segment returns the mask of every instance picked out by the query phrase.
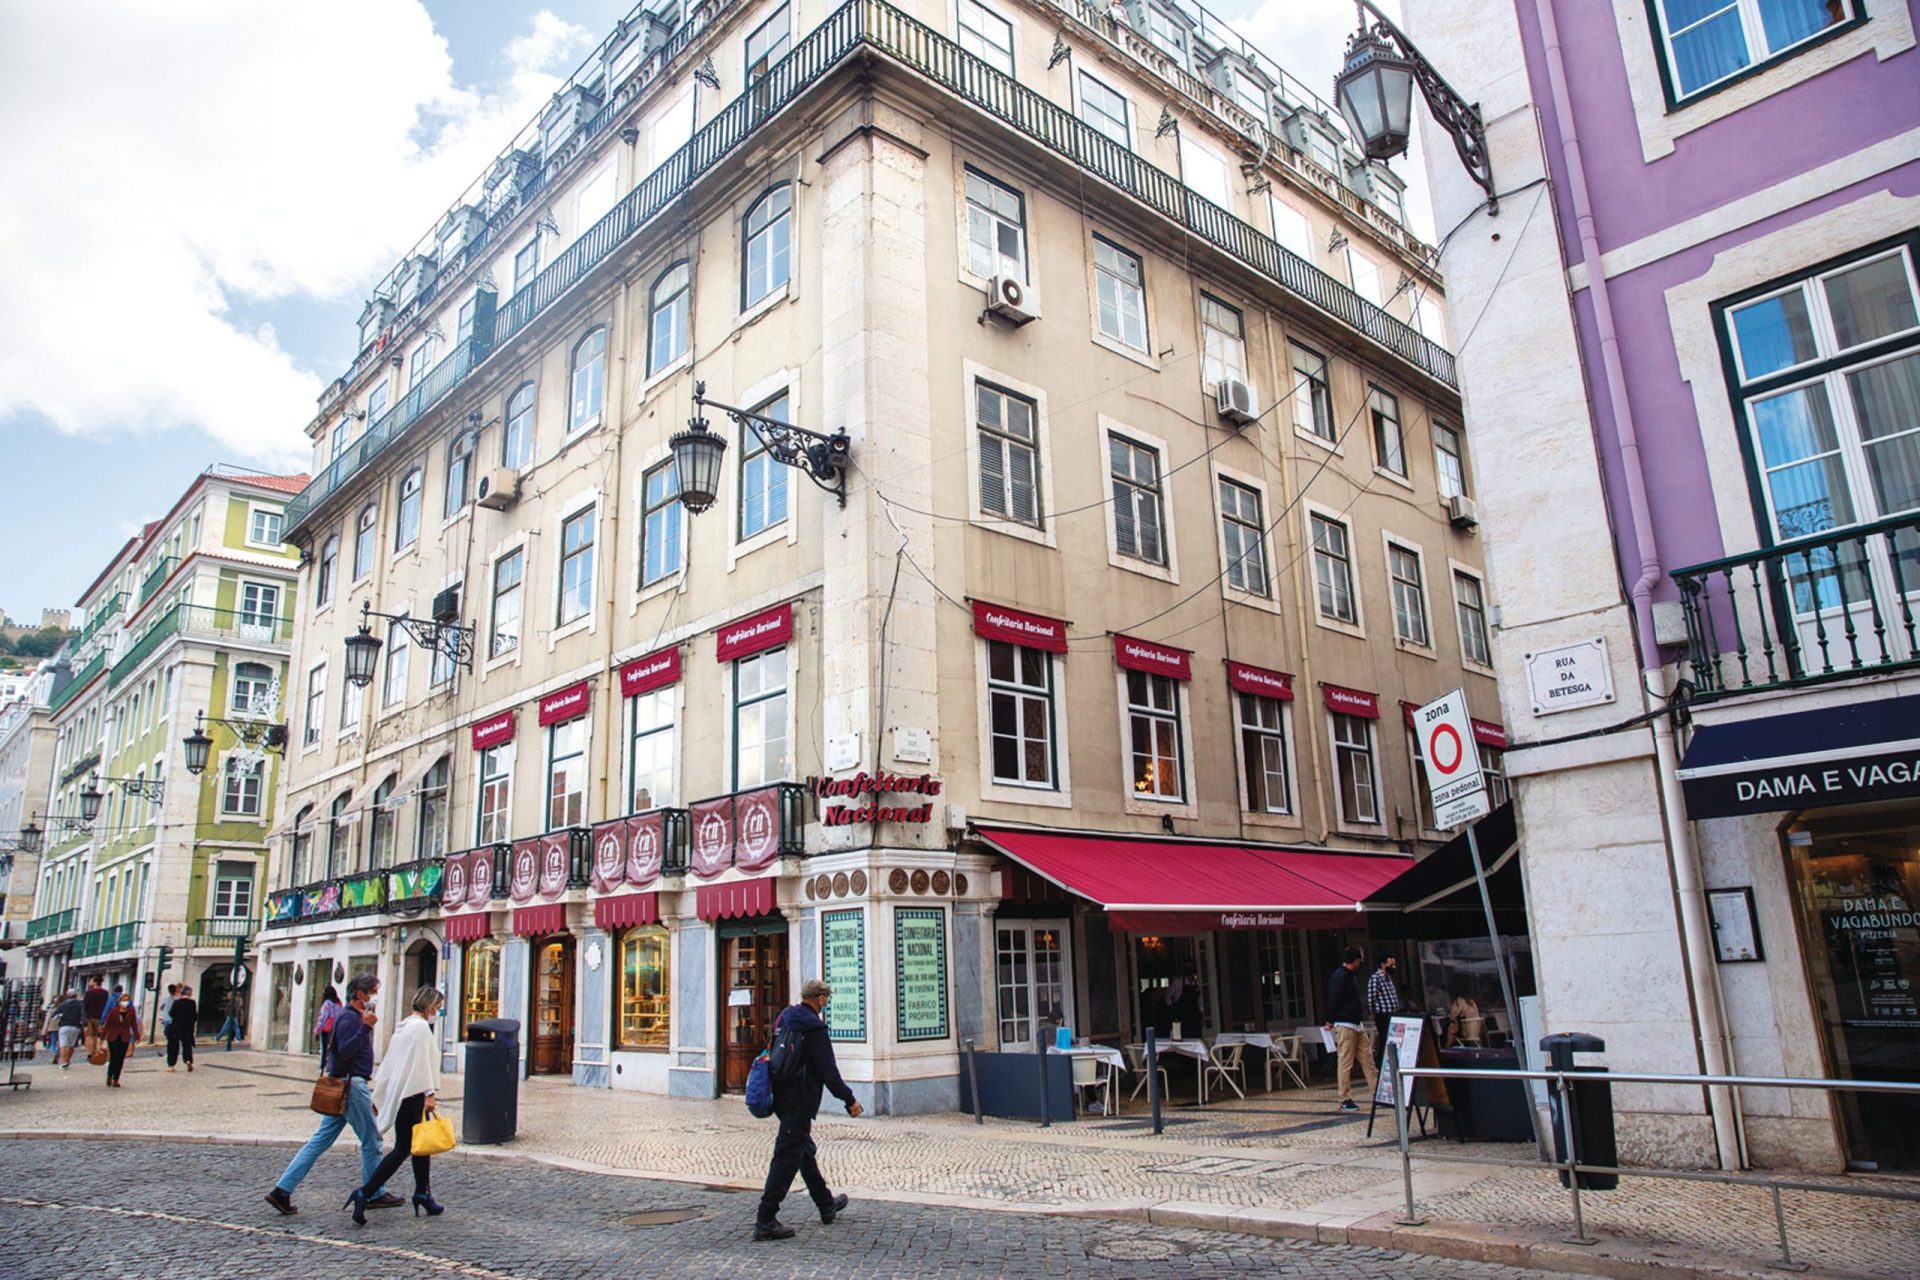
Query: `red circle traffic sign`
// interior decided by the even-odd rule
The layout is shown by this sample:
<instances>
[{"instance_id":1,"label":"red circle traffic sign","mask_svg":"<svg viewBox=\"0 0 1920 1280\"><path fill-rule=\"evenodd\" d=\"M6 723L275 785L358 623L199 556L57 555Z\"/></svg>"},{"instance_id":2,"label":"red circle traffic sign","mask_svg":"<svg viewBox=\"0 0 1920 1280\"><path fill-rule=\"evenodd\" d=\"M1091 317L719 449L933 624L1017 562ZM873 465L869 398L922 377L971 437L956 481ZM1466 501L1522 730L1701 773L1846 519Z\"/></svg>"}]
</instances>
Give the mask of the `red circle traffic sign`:
<instances>
[{"instance_id":1,"label":"red circle traffic sign","mask_svg":"<svg viewBox=\"0 0 1920 1280\"><path fill-rule=\"evenodd\" d=\"M1449 724L1443 722L1435 727L1429 735L1428 748L1428 759L1439 773L1450 775L1460 768L1464 757L1464 748L1459 733ZM1451 742L1451 761L1444 760L1440 749L1443 738Z\"/></svg>"}]
</instances>

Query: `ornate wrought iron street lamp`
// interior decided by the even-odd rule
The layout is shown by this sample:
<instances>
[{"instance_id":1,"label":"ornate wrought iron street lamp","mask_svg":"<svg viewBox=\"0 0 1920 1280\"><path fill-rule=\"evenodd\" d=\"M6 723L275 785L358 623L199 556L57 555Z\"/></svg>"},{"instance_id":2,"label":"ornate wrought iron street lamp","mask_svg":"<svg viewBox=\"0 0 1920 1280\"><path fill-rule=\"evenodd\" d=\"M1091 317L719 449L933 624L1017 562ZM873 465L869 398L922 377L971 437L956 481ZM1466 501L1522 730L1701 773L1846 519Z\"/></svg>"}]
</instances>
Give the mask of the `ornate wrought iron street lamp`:
<instances>
[{"instance_id":1,"label":"ornate wrought iron street lamp","mask_svg":"<svg viewBox=\"0 0 1920 1280\"><path fill-rule=\"evenodd\" d=\"M686 429L670 438L679 485L679 500L690 513L697 515L712 506L718 494L720 470L727 444L725 436L709 430L703 411L710 406L726 415L733 421L752 430L775 461L802 471L820 488L835 495L843 508L846 504L846 473L850 465L850 445L844 429L827 436L759 413L707 400L704 381L695 383L693 402L696 412Z\"/></svg>"},{"instance_id":2,"label":"ornate wrought iron street lamp","mask_svg":"<svg viewBox=\"0 0 1920 1280\"><path fill-rule=\"evenodd\" d=\"M363 603L361 622L358 631L345 640L345 679L357 688L366 688L373 680L383 642L371 632L371 619L378 619L400 626L419 647L445 657L451 663L472 672L474 643L472 629L458 620L458 589L450 589L435 599L435 618L419 619L407 614L395 615L372 611L369 603Z\"/></svg>"},{"instance_id":3,"label":"ornate wrought iron street lamp","mask_svg":"<svg viewBox=\"0 0 1920 1280\"><path fill-rule=\"evenodd\" d=\"M247 750L283 752L289 736L286 723L257 719L235 719L208 718L202 710L197 714L194 730L183 740L186 767L191 775L199 776L208 766L213 739L205 730L207 725L223 726L231 732Z\"/></svg>"},{"instance_id":4,"label":"ornate wrought iron street lamp","mask_svg":"<svg viewBox=\"0 0 1920 1280\"><path fill-rule=\"evenodd\" d=\"M97 817L103 798L101 787L102 783L119 788L126 795L137 796L158 803L164 796L164 779L105 777L95 773L91 778L88 786L79 795L82 816L89 824Z\"/></svg>"},{"instance_id":5,"label":"ornate wrought iron street lamp","mask_svg":"<svg viewBox=\"0 0 1920 1280\"><path fill-rule=\"evenodd\" d=\"M36 823L29 821L27 825L19 829L14 837L0 837L0 852L11 852L25 854L36 854L41 851L42 830Z\"/></svg>"}]
</instances>

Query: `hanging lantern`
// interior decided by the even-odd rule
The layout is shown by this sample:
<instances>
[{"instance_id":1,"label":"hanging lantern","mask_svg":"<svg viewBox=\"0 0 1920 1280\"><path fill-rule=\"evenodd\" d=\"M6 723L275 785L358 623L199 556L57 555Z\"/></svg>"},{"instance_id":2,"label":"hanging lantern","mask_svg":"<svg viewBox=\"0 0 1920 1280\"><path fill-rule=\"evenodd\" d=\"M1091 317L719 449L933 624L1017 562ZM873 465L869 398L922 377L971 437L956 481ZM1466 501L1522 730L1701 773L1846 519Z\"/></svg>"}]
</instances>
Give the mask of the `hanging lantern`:
<instances>
[{"instance_id":1,"label":"hanging lantern","mask_svg":"<svg viewBox=\"0 0 1920 1280\"><path fill-rule=\"evenodd\" d=\"M1411 105L1414 88L1414 63L1398 54L1383 37L1364 28L1349 39L1345 65L1335 81L1335 99L1354 139L1369 160L1383 160L1405 154L1409 145Z\"/></svg>"}]
</instances>

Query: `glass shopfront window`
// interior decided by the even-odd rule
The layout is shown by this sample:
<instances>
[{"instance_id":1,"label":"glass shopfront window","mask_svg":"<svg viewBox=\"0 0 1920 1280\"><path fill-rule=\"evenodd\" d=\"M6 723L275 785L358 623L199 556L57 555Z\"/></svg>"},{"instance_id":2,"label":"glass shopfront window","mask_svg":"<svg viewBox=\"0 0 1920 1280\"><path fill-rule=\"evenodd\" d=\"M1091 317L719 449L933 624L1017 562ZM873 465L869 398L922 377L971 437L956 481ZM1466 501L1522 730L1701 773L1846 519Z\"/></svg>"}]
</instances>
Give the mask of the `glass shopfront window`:
<instances>
[{"instance_id":1,"label":"glass shopfront window","mask_svg":"<svg viewBox=\"0 0 1920 1280\"><path fill-rule=\"evenodd\" d=\"M669 1048L670 982L670 934L663 926L647 926L630 929L621 935L619 946L620 965L617 1001L617 1047L626 1050Z\"/></svg>"},{"instance_id":2,"label":"glass shopfront window","mask_svg":"<svg viewBox=\"0 0 1920 1280\"><path fill-rule=\"evenodd\" d=\"M475 1020L497 1017L499 1012L500 949L498 941L488 938L469 943L465 949L461 995L462 1000L460 1038L466 1039L468 1025Z\"/></svg>"}]
</instances>

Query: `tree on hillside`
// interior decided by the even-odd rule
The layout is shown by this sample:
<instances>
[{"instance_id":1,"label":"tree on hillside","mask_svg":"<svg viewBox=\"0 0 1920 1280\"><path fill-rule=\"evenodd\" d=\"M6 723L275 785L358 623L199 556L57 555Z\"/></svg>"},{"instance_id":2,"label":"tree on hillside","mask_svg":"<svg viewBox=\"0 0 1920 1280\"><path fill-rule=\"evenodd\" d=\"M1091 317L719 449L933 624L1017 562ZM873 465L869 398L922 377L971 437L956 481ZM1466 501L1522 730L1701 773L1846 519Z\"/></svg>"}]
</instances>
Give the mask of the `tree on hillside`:
<instances>
[{"instance_id":1,"label":"tree on hillside","mask_svg":"<svg viewBox=\"0 0 1920 1280\"><path fill-rule=\"evenodd\" d=\"M13 652L23 657L43 658L52 656L74 634L51 626L20 636L12 645Z\"/></svg>"}]
</instances>

